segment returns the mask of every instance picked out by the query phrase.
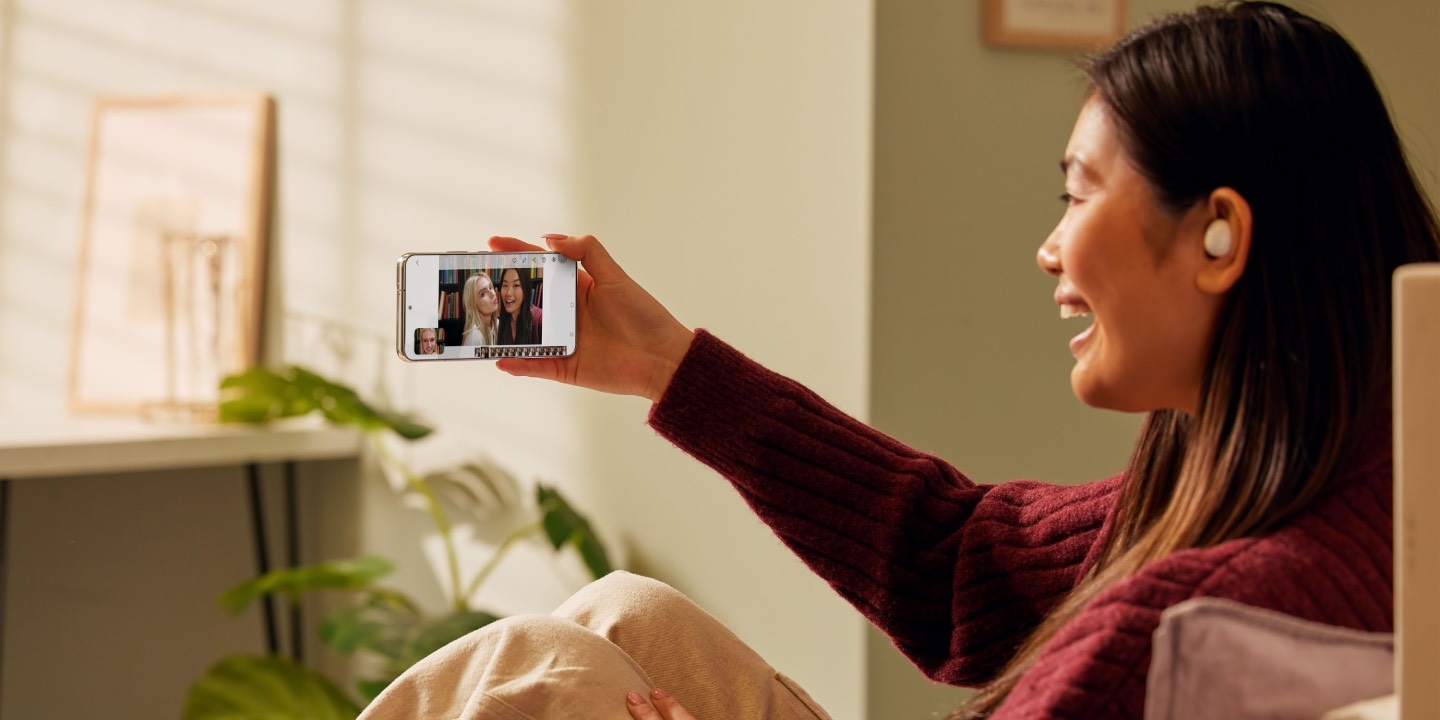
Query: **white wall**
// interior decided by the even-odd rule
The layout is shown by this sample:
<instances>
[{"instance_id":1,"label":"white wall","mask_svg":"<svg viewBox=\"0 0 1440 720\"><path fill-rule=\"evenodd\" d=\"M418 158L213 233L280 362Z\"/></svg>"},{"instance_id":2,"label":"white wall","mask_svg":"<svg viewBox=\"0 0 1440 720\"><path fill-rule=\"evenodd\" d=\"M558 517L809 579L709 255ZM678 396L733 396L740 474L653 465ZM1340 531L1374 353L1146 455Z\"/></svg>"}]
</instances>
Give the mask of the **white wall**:
<instances>
[{"instance_id":1,"label":"white wall","mask_svg":"<svg viewBox=\"0 0 1440 720\"><path fill-rule=\"evenodd\" d=\"M846 410L864 417L867 388L869 208L870 3L851 0L751 0L722 3L577 2L578 107L573 108L583 142L577 183L578 226L597 235L684 323L708 328L773 368L800 379ZM601 466L587 506L601 508L637 553L637 567L684 589L813 694L839 720L862 718L862 622L854 612L788 554L712 473L667 446L640 424L644 402L587 396L588 450Z\"/></svg>"},{"instance_id":2,"label":"white wall","mask_svg":"<svg viewBox=\"0 0 1440 720\"><path fill-rule=\"evenodd\" d=\"M863 633L859 619L783 550L720 480L645 428L646 404L502 376L481 363L407 367L393 357L393 261L405 251L481 248L490 233L595 232L630 270L688 324L710 328L777 369L793 374L850 411L864 415L866 392L871 4L858 0L750 0L715 5L567 0L154 0L3 0L0 8L0 414L62 415L90 102L94 95L267 89L278 99L280 146L275 280L283 305L283 360L304 362L427 414L444 432L409 455L422 466L486 452L522 478L559 484L593 517L627 564L684 589L808 688L840 720L861 717ZM359 520L363 546L401 559L400 579L433 603L439 586L414 548L426 519L394 502L376 479L366 477ZM504 613L548 608L580 580L573 567L554 570L523 552L505 564L481 600ZM477 548L465 560L472 568L485 557Z\"/></svg>"}]
</instances>

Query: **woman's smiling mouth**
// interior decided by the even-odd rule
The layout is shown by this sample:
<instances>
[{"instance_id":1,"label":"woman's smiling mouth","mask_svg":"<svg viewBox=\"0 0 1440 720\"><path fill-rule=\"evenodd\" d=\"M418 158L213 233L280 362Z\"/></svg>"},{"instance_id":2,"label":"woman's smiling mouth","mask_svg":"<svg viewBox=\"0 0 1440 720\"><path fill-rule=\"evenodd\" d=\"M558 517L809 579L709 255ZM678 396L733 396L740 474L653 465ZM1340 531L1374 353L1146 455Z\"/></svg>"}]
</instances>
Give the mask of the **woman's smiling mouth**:
<instances>
[{"instance_id":1,"label":"woman's smiling mouth","mask_svg":"<svg viewBox=\"0 0 1440 720\"><path fill-rule=\"evenodd\" d=\"M1086 303L1074 294L1057 292L1056 301L1060 309L1060 318L1065 319L1092 317L1093 311ZM1072 354L1077 354L1095 332L1095 323L1092 322L1086 329L1072 339L1069 344Z\"/></svg>"}]
</instances>

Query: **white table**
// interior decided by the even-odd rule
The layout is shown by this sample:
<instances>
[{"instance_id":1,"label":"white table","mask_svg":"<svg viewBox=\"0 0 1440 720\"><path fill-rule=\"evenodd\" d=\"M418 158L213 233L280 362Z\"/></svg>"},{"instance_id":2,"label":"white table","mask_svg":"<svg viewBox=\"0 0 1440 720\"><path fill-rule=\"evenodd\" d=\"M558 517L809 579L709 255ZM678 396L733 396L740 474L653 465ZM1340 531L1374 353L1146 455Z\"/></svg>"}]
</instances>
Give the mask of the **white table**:
<instances>
[{"instance_id":1,"label":"white table","mask_svg":"<svg viewBox=\"0 0 1440 720\"><path fill-rule=\"evenodd\" d=\"M128 471L328 459L356 456L361 442L356 432L307 421L281 424L266 428L229 424L205 425L161 425L119 420L73 419L30 421L20 418L0 417L0 479L13 481L65 475L104 474Z\"/></svg>"}]
</instances>

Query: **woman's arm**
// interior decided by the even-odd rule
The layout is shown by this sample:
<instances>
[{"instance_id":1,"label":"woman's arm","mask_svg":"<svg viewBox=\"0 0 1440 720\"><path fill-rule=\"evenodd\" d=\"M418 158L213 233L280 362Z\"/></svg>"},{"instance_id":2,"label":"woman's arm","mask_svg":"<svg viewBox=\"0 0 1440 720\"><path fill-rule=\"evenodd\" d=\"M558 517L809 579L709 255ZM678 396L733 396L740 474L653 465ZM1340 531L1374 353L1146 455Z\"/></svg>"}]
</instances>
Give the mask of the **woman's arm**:
<instances>
[{"instance_id":1,"label":"woman's arm","mask_svg":"<svg viewBox=\"0 0 1440 720\"><path fill-rule=\"evenodd\" d=\"M708 333L700 331L660 402L653 407L649 423L664 436L729 479L751 507L801 559L882 630L930 677L952 684L975 684L995 673L1019 641L1075 583L1110 506L1118 478L1076 487L1019 481L996 486L977 485L940 458L914 450L847 415L796 382L765 369Z\"/></svg>"},{"instance_id":2,"label":"woman's arm","mask_svg":"<svg viewBox=\"0 0 1440 720\"><path fill-rule=\"evenodd\" d=\"M613 393L639 395L656 402L649 421L664 436L729 479L753 509L813 569L882 630L931 677L956 685L987 680L1014 650L1018 640L1077 579L1111 501L1116 480L1075 487L1016 482L994 487L976 485L944 461L910 448L839 411L801 385L759 366L706 332L693 333L628 276L593 237L546 236L551 247L582 264L577 295L577 351L571 358L501 359L496 367L511 374L544 378ZM506 251L538 249L513 238L491 238L491 249Z\"/></svg>"}]
</instances>

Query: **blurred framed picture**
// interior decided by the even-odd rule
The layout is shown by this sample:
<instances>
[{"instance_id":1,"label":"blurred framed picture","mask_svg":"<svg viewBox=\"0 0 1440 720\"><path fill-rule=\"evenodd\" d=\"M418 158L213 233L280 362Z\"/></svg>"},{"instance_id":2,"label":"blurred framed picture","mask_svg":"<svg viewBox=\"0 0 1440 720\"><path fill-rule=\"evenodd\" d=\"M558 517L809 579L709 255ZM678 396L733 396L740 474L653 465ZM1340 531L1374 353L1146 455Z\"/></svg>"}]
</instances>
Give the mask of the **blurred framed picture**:
<instances>
[{"instance_id":1,"label":"blurred framed picture","mask_svg":"<svg viewBox=\"0 0 1440 720\"><path fill-rule=\"evenodd\" d=\"M1123 35L1125 24L1125 0L983 0L985 43L995 46L1065 50L1086 50L1099 48L1114 42Z\"/></svg>"},{"instance_id":2,"label":"blurred framed picture","mask_svg":"<svg viewBox=\"0 0 1440 720\"><path fill-rule=\"evenodd\" d=\"M274 102L266 95L99 97L93 109L73 327L70 400L72 411L189 418L214 414L220 377L254 365L259 357L266 249L273 188Z\"/></svg>"}]
</instances>

